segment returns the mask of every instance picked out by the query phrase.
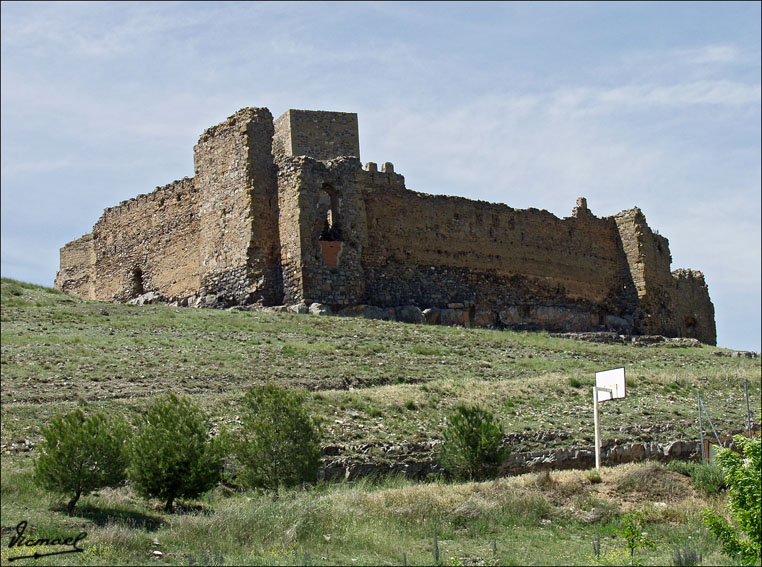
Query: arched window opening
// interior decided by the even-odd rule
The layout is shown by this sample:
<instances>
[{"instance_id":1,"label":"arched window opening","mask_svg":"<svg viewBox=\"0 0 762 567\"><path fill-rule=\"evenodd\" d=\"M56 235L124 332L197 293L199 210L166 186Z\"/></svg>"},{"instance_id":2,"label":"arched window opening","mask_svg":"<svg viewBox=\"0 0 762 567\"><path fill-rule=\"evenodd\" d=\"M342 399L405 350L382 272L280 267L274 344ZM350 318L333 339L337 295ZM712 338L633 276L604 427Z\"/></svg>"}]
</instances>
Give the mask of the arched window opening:
<instances>
[{"instance_id":1,"label":"arched window opening","mask_svg":"<svg viewBox=\"0 0 762 567\"><path fill-rule=\"evenodd\" d=\"M338 192L329 184L324 184L321 190L318 205L320 214L323 219L323 225L320 237L320 241L342 241L342 228L339 215L340 201Z\"/></svg>"},{"instance_id":2,"label":"arched window opening","mask_svg":"<svg viewBox=\"0 0 762 567\"><path fill-rule=\"evenodd\" d=\"M144 294L144 289L143 274L142 270L138 266L132 270L131 277L131 282L130 296L134 298Z\"/></svg>"}]
</instances>

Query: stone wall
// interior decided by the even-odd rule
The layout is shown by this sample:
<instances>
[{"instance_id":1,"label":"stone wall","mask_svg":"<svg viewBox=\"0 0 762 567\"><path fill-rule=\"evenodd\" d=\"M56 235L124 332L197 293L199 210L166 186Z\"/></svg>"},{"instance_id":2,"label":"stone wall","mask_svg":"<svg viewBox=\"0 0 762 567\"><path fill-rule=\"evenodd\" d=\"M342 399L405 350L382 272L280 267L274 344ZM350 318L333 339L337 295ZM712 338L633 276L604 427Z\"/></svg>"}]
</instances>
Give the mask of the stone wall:
<instances>
[{"instance_id":1,"label":"stone wall","mask_svg":"<svg viewBox=\"0 0 762 567\"><path fill-rule=\"evenodd\" d=\"M280 303L282 299L282 287L280 265L280 245L278 237L278 202L275 171L271 151L273 132L272 117L268 109L245 108L223 122L205 131L194 148L195 178L199 192L200 248L202 271L202 285L200 293L205 296L214 296L216 304L235 304L259 302L268 305Z\"/></svg>"},{"instance_id":2,"label":"stone wall","mask_svg":"<svg viewBox=\"0 0 762 567\"><path fill-rule=\"evenodd\" d=\"M675 336L677 332L674 309L676 300L673 280L670 269L671 257L667 239L653 232L648 226L644 215L639 209L635 208L618 214L616 220L619 236L623 245L634 284L637 291L640 309L637 315L637 327L647 334L660 334Z\"/></svg>"},{"instance_id":3,"label":"stone wall","mask_svg":"<svg viewBox=\"0 0 762 567\"><path fill-rule=\"evenodd\" d=\"M156 189L153 193L128 200L106 210L93 229L94 268L93 297L97 299L126 301L148 291L154 291L168 300L184 299L197 293L200 285L199 239L199 229L197 194L193 179L186 178Z\"/></svg>"},{"instance_id":4,"label":"stone wall","mask_svg":"<svg viewBox=\"0 0 762 567\"><path fill-rule=\"evenodd\" d=\"M675 312L678 335L684 337L694 337L707 344L716 344L715 314L713 305L710 299L703 273L695 270L682 270L672 272L676 290L676 307Z\"/></svg>"},{"instance_id":5,"label":"stone wall","mask_svg":"<svg viewBox=\"0 0 762 567\"><path fill-rule=\"evenodd\" d=\"M621 267L624 260L613 219L598 219L585 208L576 211L576 216L560 219L547 212L534 209L516 210L507 206L455 197L433 196L405 190L403 177L395 174L364 171L363 175L368 237L363 253L366 287L366 303L377 305L412 305L445 308L454 303L470 308L472 320L479 316L484 322L500 321L503 325L525 327L535 324L551 330L587 330L606 325L609 316L622 318L632 311L632 298L628 296L626 273Z\"/></svg>"}]
</instances>

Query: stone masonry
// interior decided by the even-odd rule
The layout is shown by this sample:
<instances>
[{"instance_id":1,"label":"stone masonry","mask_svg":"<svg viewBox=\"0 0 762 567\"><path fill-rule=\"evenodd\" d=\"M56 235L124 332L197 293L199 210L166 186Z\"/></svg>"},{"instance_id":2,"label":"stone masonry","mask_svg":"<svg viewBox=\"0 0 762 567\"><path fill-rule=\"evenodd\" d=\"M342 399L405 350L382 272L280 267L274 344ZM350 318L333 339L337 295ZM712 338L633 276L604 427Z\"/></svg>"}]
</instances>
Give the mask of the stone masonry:
<instances>
[{"instance_id":1,"label":"stone masonry","mask_svg":"<svg viewBox=\"0 0 762 567\"><path fill-rule=\"evenodd\" d=\"M181 305L216 307L289 305L296 311L330 312L435 323L562 332L611 331L626 334L658 334L716 343L714 312L703 273L692 270L670 271L671 258L667 239L651 231L642 212L637 207L611 217L597 218L580 197L570 217L559 218L541 209L516 210L506 205L411 191L390 163L360 165L357 114L290 109L275 121L267 108L245 108L203 133L194 149L195 176L177 181L106 210L90 233L64 246L55 286L67 293L97 300L127 301L146 296Z\"/></svg>"}]
</instances>

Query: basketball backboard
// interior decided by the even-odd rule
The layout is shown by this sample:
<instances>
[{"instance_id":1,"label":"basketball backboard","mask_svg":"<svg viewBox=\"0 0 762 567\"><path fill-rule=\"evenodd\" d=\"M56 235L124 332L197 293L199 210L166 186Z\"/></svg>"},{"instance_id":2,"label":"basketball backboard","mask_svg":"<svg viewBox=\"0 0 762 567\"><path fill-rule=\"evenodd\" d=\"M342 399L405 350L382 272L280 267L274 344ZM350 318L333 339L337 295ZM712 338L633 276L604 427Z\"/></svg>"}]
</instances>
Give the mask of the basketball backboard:
<instances>
[{"instance_id":1,"label":"basketball backboard","mask_svg":"<svg viewBox=\"0 0 762 567\"><path fill-rule=\"evenodd\" d=\"M625 368L619 368L611 370L596 372L596 387L611 390L610 392L598 390L598 402L613 399L625 398Z\"/></svg>"}]
</instances>

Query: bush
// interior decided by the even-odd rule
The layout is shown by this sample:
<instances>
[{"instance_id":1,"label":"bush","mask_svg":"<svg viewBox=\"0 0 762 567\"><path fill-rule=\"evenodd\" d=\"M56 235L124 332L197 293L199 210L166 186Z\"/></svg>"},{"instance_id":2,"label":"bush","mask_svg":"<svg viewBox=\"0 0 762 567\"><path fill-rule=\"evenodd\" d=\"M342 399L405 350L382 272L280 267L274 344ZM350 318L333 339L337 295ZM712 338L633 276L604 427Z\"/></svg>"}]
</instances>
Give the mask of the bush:
<instances>
[{"instance_id":1,"label":"bush","mask_svg":"<svg viewBox=\"0 0 762 567\"><path fill-rule=\"evenodd\" d=\"M126 442L129 430L126 420L99 412L86 417L80 408L64 416L59 414L46 426L42 428L43 440L41 444L41 453L35 464L35 481L41 486L52 491L73 495L67 506L67 513L71 514L80 496L101 488L117 486L124 481L127 462Z\"/></svg>"},{"instance_id":2,"label":"bush","mask_svg":"<svg viewBox=\"0 0 762 567\"><path fill-rule=\"evenodd\" d=\"M500 448L504 435L502 426L492 413L479 407L457 404L448 417L448 424L443 434L444 442L440 451L440 464L454 476L461 479L482 479L489 475L505 458L506 452Z\"/></svg>"},{"instance_id":3,"label":"bush","mask_svg":"<svg viewBox=\"0 0 762 567\"><path fill-rule=\"evenodd\" d=\"M195 497L212 488L220 478L223 458L220 441L210 439L210 429L207 417L189 398L178 398L174 393L158 398L146 414L138 418L138 431L130 449L130 463L128 475L133 487L140 496L159 498L165 502L165 510L172 511L174 500L179 497Z\"/></svg>"},{"instance_id":4,"label":"bush","mask_svg":"<svg viewBox=\"0 0 762 567\"><path fill-rule=\"evenodd\" d=\"M652 549L655 547L654 543L643 530L645 523L641 514L637 512L625 515L622 519L622 526L618 531L620 536L625 539L625 545L629 553L631 565L635 564L634 554L636 549L641 547Z\"/></svg>"},{"instance_id":5,"label":"bush","mask_svg":"<svg viewBox=\"0 0 762 567\"><path fill-rule=\"evenodd\" d=\"M309 415L304 405L304 397L301 393L270 384L248 391L245 396L241 437L236 446L236 455L240 466L239 477L243 485L254 488L276 489L280 486L293 486L306 481L316 481L321 457L319 426Z\"/></svg>"},{"instance_id":6,"label":"bush","mask_svg":"<svg viewBox=\"0 0 762 567\"><path fill-rule=\"evenodd\" d=\"M586 475L587 479L591 484L595 484L600 483L602 482L602 478L599 471L595 469L588 471Z\"/></svg>"},{"instance_id":7,"label":"bush","mask_svg":"<svg viewBox=\"0 0 762 567\"><path fill-rule=\"evenodd\" d=\"M692 548L690 546L687 542L684 542L682 552L679 547L675 548L672 555L672 565L676 567L692 567L701 565L703 559L703 555Z\"/></svg>"},{"instance_id":8,"label":"bush","mask_svg":"<svg viewBox=\"0 0 762 567\"><path fill-rule=\"evenodd\" d=\"M728 510L732 523L708 510L703 511L705 524L721 542L725 553L731 557L740 559L745 565L758 564L761 558L762 518L762 503L761 490L762 474L760 468L760 439L751 439L736 435L735 439L744 456L742 456L729 449L719 448L716 459L723 471L728 490Z\"/></svg>"},{"instance_id":9,"label":"bush","mask_svg":"<svg viewBox=\"0 0 762 567\"><path fill-rule=\"evenodd\" d=\"M718 493L726 487L723 472L719 466L712 464L705 464L688 461L672 460L667 465L667 469L687 476L691 477L693 486L697 490L702 490L708 495L713 495Z\"/></svg>"}]
</instances>

